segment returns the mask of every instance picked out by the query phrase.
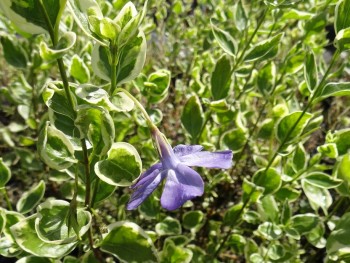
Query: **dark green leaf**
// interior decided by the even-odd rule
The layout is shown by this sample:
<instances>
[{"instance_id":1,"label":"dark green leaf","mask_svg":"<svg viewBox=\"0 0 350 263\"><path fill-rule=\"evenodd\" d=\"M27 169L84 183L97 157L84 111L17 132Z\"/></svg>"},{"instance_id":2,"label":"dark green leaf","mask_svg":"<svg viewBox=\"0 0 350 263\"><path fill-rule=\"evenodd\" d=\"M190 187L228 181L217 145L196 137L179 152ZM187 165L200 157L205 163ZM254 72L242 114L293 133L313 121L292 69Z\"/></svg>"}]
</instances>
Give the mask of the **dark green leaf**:
<instances>
[{"instance_id":1,"label":"dark green leaf","mask_svg":"<svg viewBox=\"0 0 350 263\"><path fill-rule=\"evenodd\" d=\"M211 92L214 99L215 100L225 99L228 94L230 88L231 78L231 67L229 58L225 55L224 54L217 62L214 70L211 77Z\"/></svg>"},{"instance_id":2,"label":"dark green leaf","mask_svg":"<svg viewBox=\"0 0 350 263\"><path fill-rule=\"evenodd\" d=\"M197 138L197 137L201 131L204 122L204 118L201 104L197 96L193 95L186 103L183 110L181 118L181 121L183 125L193 139Z\"/></svg>"},{"instance_id":3,"label":"dark green leaf","mask_svg":"<svg viewBox=\"0 0 350 263\"><path fill-rule=\"evenodd\" d=\"M6 36L2 36L1 38L1 42L3 49L4 57L9 64L15 67L20 68L26 68L27 64L27 60L28 60L26 52L22 47L21 44L14 40Z\"/></svg>"}]
</instances>

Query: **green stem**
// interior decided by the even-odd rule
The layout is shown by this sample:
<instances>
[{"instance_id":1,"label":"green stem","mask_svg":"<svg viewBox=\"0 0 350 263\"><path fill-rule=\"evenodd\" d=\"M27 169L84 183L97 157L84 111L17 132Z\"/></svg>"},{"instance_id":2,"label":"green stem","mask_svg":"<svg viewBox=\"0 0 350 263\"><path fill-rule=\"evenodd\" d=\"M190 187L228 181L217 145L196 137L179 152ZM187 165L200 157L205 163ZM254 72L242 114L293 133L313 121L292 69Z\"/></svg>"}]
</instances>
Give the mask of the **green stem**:
<instances>
[{"instance_id":1,"label":"green stem","mask_svg":"<svg viewBox=\"0 0 350 263\"><path fill-rule=\"evenodd\" d=\"M113 95L115 90L116 90L117 78L117 67L116 67L118 60L117 55L117 51L115 46L111 44L110 50L111 58L111 74L110 79L111 77L111 82L110 95Z\"/></svg>"},{"instance_id":2,"label":"green stem","mask_svg":"<svg viewBox=\"0 0 350 263\"><path fill-rule=\"evenodd\" d=\"M237 224L238 219L240 218L242 213L248 204L249 204L251 196L252 196L255 191L255 187L254 187L249 194L246 199L242 206L243 207L239 210L238 215L235 220L231 223L232 226L236 226ZM214 254L214 258L216 258L225 244L232 233L233 232L233 228L231 228L226 234L222 240L218 248L215 252Z\"/></svg>"},{"instance_id":3,"label":"green stem","mask_svg":"<svg viewBox=\"0 0 350 263\"><path fill-rule=\"evenodd\" d=\"M273 156L266 167L265 172L269 169L281 150L289 139L290 136L298 124L305 114L306 112L311 106L313 102L323 87L327 78L328 74L329 76L330 71L340 54L339 50L337 50L333 56L332 60L320 83L319 84L316 88L312 96L308 102L302 113L288 132L284 139L275 152Z\"/></svg>"},{"instance_id":4,"label":"green stem","mask_svg":"<svg viewBox=\"0 0 350 263\"><path fill-rule=\"evenodd\" d=\"M91 197L91 184L90 169L89 164L88 153L86 143L84 137L81 141L83 152L83 156L85 171L85 205L86 207L90 207Z\"/></svg>"},{"instance_id":5,"label":"green stem","mask_svg":"<svg viewBox=\"0 0 350 263\"><path fill-rule=\"evenodd\" d=\"M250 46L251 43L253 39L258 31L260 27L264 21L267 13L269 9L269 7L265 9L263 15L259 21L254 31L247 42L243 49L234 66L231 71L231 73L233 73L240 63L242 59L243 59L246 52Z\"/></svg>"},{"instance_id":6,"label":"green stem","mask_svg":"<svg viewBox=\"0 0 350 263\"><path fill-rule=\"evenodd\" d=\"M118 88L117 87L116 92L122 92L126 95L132 100L142 113L146 120L148 126L151 127L155 127L155 126L152 121L148 114L144 108L141 104L134 96L124 89L122 88Z\"/></svg>"},{"instance_id":7,"label":"green stem","mask_svg":"<svg viewBox=\"0 0 350 263\"><path fill-rule=\"evenodd\" d=\"M97 192L99 188L100 179L97 177L96 176L94 187L93 193L91 201L91 207L93 208L95 203Z\"/></svg>"},{"instance_id":8,"label":"green stem","mask_svg":"<svg viewBox=\"0 0 350 263\"><path fill-rule=\"evenodd\" d=\"M3 187L2 189L1 187L1 192L3 193L7 206L10 211L13 211L13 207L12 206L9 198L8 195L7 191L5 187Z\"/></svg>"}]
</instances>

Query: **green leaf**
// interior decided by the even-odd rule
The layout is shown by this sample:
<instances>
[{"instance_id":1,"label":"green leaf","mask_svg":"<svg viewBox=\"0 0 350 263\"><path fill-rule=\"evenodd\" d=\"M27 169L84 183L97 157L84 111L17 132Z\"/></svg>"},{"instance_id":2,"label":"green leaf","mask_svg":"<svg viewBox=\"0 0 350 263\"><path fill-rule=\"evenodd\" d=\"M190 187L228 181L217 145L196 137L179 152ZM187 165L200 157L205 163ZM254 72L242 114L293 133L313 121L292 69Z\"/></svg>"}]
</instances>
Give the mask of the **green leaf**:
<instances>
[{"instance_id":1,"label":"green leaf","mask_svg":"<svg viewBox=\"0 0 350 263\"><path fill-rule=\"evenodd\" d=\"M242 215L243 203L239 203L229 208L225 213L223 221L225 225L235 226L233 225L236 224L240 216Z\"/></svg>"},{"instance_id":2,"label":"green leaf","mask_svg":"<svg viewBox=\"0 0 350 263\"><path fill-rule=\"evenodd\" d=\"M74 148L72 144L62 132L53 127L49 126L49 122L47 122L42 129L38 138L37 148L40 156L47 165L52 168L58 170L62 170L70 167L74 163L78 163L74 156Z\"/></svg>"},{"instance_id":3,"label":"green leaf","mask_svg":"<svg viewBox=\"0 0 350 263\"><path fill-rule=\"evenodd\" d=\"M141 159L136 149L130 144L123 142L118 142L113 144L111 148L107 154L107 159L100 161L95 164L95 172L98 177L103 181L111 185L118 186L130 186L137 178L141 174L142 166Z\"/></svg>"},{"instance_id":4,"label":"green leaf","mask_svg":"<svg viewBox=\"0 0 350 263\"><path fill-rule=\"evenodd\" d=\"M76 34L73 32L65 32L59 40L56 46L51 48L47 46L46 42L42 41L40 44L40 56L45 60L50 62L58 59L63 57L74 45L76 41Z\"/></svg>"},{"instance_id":5,"label":"green leaf","mask_svg":"<svg viewBox=\"0 0 350 263\"><path fill-rule=\"evenodd\" d=\"M40 257L56 258L60 258L68 254L75 248L76 244L75 242L67 244L55 244L47 243L41 240L38 236L35 229L35 222L37 215L35 214L22 220L11 227L11 232L15 239L17 244L25 251L33 255Z\"/></svg>"},{"instance_id":6,"label":"green leaf","mask_svg":"<svg viewBox=\"0 0 350 263\"><path fill-rule=\"evenodd\" d=\"M119 46L123 46L136 36L138 32L140 32L139 28L144 17L146 13L147 7L147 2L146 0L142 11L142 12L138 13L133 3L131 2L127 2L120 11L114 21L121 29L121 31L118 36L117 45Z\"/></svg>"},{"instance_id":7,"label":"green leaf","mask_svg":"<svg viewBox=\"0 0 350 263\"><path fill-rule=\"evenodd\" d=\"M278 218L280 214L277 203L273 195L269 195L262 198L261 198L259 203L257 204L259 213L261 216L262 221L267 221L275 223L278 223Z\"/></svg>"},{"instance_id":8,"label":"green leaf","mask_svg":"<svg viewBox=\"0 0 350 263\"><path fill-rule=\"evenodd\" d=\"M349 170L350 164L350 153L348 153L342 157L339 161L338 165L336 167L336 177L343 181L343 182L337 189L340 194L346 196L350 196L350 168Z\"/></svg>"},{"instance_id":9,"label":"green leaf","mask_svg":"<svg viewBox=\"0 0 350 263\"><path fill-rule=\"evenodd\" d=\"M264 190L263 194L266 195L271 194L277 191L281 186L282 181L281 180L281 176L276 169L272 168L268 168L267 172L265 168L258 170L253 176L252 180L254 184L263 188L264 188Z\"/></svg>"},{"instance_id":10,"label":"green leaf","mask_svg":"<svg viewBox=\"0 0 350 263\"><path fill-rule=\"evenodd\" d=\"M230 88L231 78L231 67L229 58L225 55L223 55L217 62L215 66L215 68L211 76L211 92L214 99L214 100L218 100L226 98L228 94Z\"/></svg>"},{"instance_id":11,"label":"green leaf","mask_svg":"<svg viewBox=\"0 0 350 263\"><path fill-rule=\"evenodd\" d=\"M225 52L231 56L235 56L236 43L235 42L232 36L227 32L221 29L215 25L212 19L210 21L212 29L213 34L219 45Z\"/></svg>"},{"instance_id":12,"label":"green leaf","mask_svg":"<svg viewBox=\"0 0 350 263\"><path fill-rule=\"evenodd\" d=\"M340 0L342 1L338 1L338 2L335 9L335 16L334 20L335 20L334 24L335 32L337 33L343 29L350 27L350 1L348 0Z\"/></svg>"},{"instance_id":13,"label":"green leaf","mask_svg":"<svg viewBox=\"0 0 350 263\"><path fill-rule=\"evenodd\" d=\"M76 54L72 57L70 65L69 70L70 75L76 79L79 83L85 83L89 82L90 78L90 72L87 66L83 60Z\"/></svg>"},{"instance_id":14,"label":"green leaf","mask_svg":"<svg viewBox=\"0 0 350 263\"><path fill-rule=\"evenodd\" d=\"M67 244L71 244L77 241L78 237L74 231L69 231L66 221L70 210L70 206L68 202L61 200L48 200L42 204L38 206L37 212L37 216L35 220L35 229L39 238L44 242L50 244L54 245ZM92 218L90 213L79 208L77 211L77 217L76 217L79 236L83 236L89 229L91 222Z\"/></svg>"},{"instance_id":15,"label":"green leaf","mask_svg":"<svg viewBox=\"0 0 350 263\"><path fill-rule=\"evenodd\" d=\"M337 262L348 262L346 261L342 261L343 257L345 257L348 259L350 252L349 254L350 234L350 213L345 213L340 219L337 223L335 229L332 231L327 239L326 247L327 251L327 253L332 259L333 260Z\"/></svg>"},{"instance_id":16,"label":"green leaf","mask_svg":"<svg viewBox=\"0 0 350 263\"><path fill-rule=\"evenodd\" d=\"M266 40L260 42L252 47L247 53L247 54L244 59L245 61L266 60L271 58L277 55L278 49L278 45L279 45L284 34L285 33L280 33L273 37Z\"/></svg>"},{"instance_id":17,"label":"green leaf","mask_svg":"<svg viewBox=\"0 0 350 263\"><path fill-rule=\"evenodd\" d=\"M5 227L6 223L6 214L4 209L0 208L0 235L1 235Z\"/></svg>"},{"instance_id":18,"label":"green leaf","mask_svg":"<svg viewBox=\"0 0 350 263\"><path fill-rule=\"evenodd\" d=\"M318 73L317 66L314 54L312 50L308 50L306 53L304 65L304 77L307 85L311 93L314 90L318 82Z\"/></svg>"},{"instance_id":19,"label":"green leaf","mask_svg":"<svg viewBox=\"0 0 350 263\"><path fill-rule=\"evenodd\" d=\"M152 96L164 96L167 92L170 84L171 76L171 72L167 70L163 69L161 69L157 71L150 74L147 80L148 81L144 83L145 86L143 92L146 96L146 94L150 94Z\"/></svg>"},{"instance_id":20,"label":"green leaf","mask_svg":"<svg viewBox=\"0 0 350 263\"><path fill-rule=\"evenodd\" d=\"M73 110L68 102L68 100L66 97L65 91L63 89L63 84L60 82L49 82L49 83L45 85L44 90L42 94L43 99L46 105L55 112L67 116L72 120L74 120L75 116Z\"/></svg>"},{"instance_id":21,"label":"green leaf","mask_svg":"<svg viewBox=\"0 0 350 263\"><path fill-rule=\"evenodd\" d=\"M332 83L327 83L323 88L320 94L317 96L315 101L316 103L322 100L332 96L349 96L350 94L350 82L336 83L334 83L330 82Z\"/></svg>"},{"instance_id":22,"label":"green leaf","mask_svg":"<svg viewBox=\"0 0 350 263\"><path fill-rule=\"evenodd\" d=\"M11 171L8 166L4 163L2 158L0 158L0 188L3 188L11 178Z\"/></svg>"},{"instance_id":23,"label":"green leaf","mask_svg":"<svg viewBox=\"0 0 350 263\"><path fill-rule=\"evenodd\" d=\"M37 185L33 186L30 190L23 193L18 201L16 205L17 211L18 211L23 214L27 213L31 211L36 207L43 197L45 192L45 183L42 179Z\"/></svg>"},{"instance_id":24,"label":"green leaf","mask_svg":"<svg viewBox=\"0 0 350 263\"><path fill-rule=\"evenodd\" d=\"M301 11L296 9L291 9L290 10L286 10L284 13L283 11L283 15L281 20L297 19L298 20L310 20L308 19L312 18L313 14L308 12Z\"/></svg>"},{"instance_id":25,"label":"green leaf","mask_svg":"<svg viewBox=\"0 0 350 263\"><path fill-rule=\"evenodd\" d=\"M37 1L29 0L14 1L10 0L2 0L0 3L0 7L8 18L21 30L27 33L34 34L38 34L48 32L50 26L47 24L45 16L47 15L49 22L54 30L55 32L59 26L60 19L65 7L67 0L47 0L43 1L35 0ZM43 9L45 10L46 14L43 13Z\"/></svg>"},{"instance_id":26,"label":"green leaf","mask_svg":"<svg viewBox=\"0 0 350 263\"><path fill-rule=\"evenodd\" d=\"M202 211L196 210L198 211L192 211L186 212L183 216L182 224L185 229L187 229L197 231L204 225L205 217L204 213Z\"/></svg>"},{"instance_id":27,"label":"green leaf","mask_svg":"<svg viewBox=\"0 0 350 263\"><path fill-rule=\"evenodd\" d=\"M221 145L224 147L228 147L230 149L234 151L238 151L242 149L242 148L246 142L246 133L243 129L239 128L235 128L226 132L223 134L222 135Z\"/></svg>"},{"instance_id":28,"label":"green leaf","mask_svg":"<svg viewBox=\"0 0 350 263\"><path fill-rule=\"evenodd\" d=\"M258 229L258 233L259 233L265 238L269 240L274 240L279 238L282 234L282 229L277 225L273 223L269 222L264 222L263 224L259 225Z\"/></svg>"},{"instance_id":29,"label":"green leaf","mask_svg":"<svg viewBox=\"0 0 350 263\"><path fill-rule=\"evenodd\" d=\"M327 12L322 12L320 13L315 15L310 19L306 21L304 28L306 32L306 35L313 34L317 34L324 30L324 29L326 26L328 21L327 16Z\"/></svg>"},{"instance_id":30,"label":"green leaf","mask_svg":"<svg viewBox=\"0 0 350 263\"><path fill-rule=\"evenodd\" d=\"M336 143L337 148L338 152L339 155L343 155L347 153L350 148L350 129L341 129L343 130L336 131L335 134L336 138L337 138L335 143Z\"/></svg>"},{"instance_id":31,"label":"green leaf","mask_svg":"<svg viewBox=\"0 0 350 263\"><path fill-rule=\"evenodd\" d=\"M156 224L155 229L156 233L160 236L175 235L180 235L181 233L181 225L179 221L178 220L171 217L166 217L164 220Z\"/></svg>"},{"instance_id":32,"label":"green leaf","mask_svg":"<svg viewBox=\"0 0 350 263\"><path fill-rule=\"evenodd\" d=\"M343 29L338 32L334 41L334 44L337 49L339 49L340 52L350 49L350 27Z\"/></svg>"},{"instance_id":33,"label":"green leaf","mask_svg":"<svg viewBox=\"0 0 350 263\"><path fill-rule=\"evenodd\" d=\"M297 200L300 195L300 191L297 190L289 187L283 186L285 187L280 188L275 194L275 197L280 200L283 201L287 200L289 201L293 201Z\"/></svg>"},{"instance_id":34,"label":"green leaf","mask_svg":"<svg viewBox=\"0 0 350 263\"><path fill-rule=\"evenodd\" d=\"M300 111L296 111L286 116L281 119L277 126L277 138L280 142L284 142L286 144L291 144L293 141L298 140L304 129L313 115L307 112L304 114Z\"/></svg>"},{"instance_id":35,"label":"green leaf","mask_svg":"<svg viewBox=\"0 0 350 263\"><path fill-rule=\"evenodd\" d=\"M297 171L304 169L306 167L307 163L308 156L307 155L304 147L300 142L296 148L293 154L293 168Z\"/></svg>"},{"instance_id":36,"label":"green leaf","mask_svg":"<svg viewBox=\"0 0 350 263\"><path fill-rule=\"evenodd\" d=\"M249 21L246 13L242 3L242 0L239 0L236 6L235 19L235 23L236 27L239 31L243 31L247 26Z\"/></svg>"},{"instance_id":37,"label":"green leaf","mask_svg":"<svg viewBox=\"0 0 350 263\"><path fill-rule=\"evenodd\" d=\"M39 257L33 256L26 256L28 257L24 257L16 261L16 263L52 263L52 261L48 258Z\"/></svg>"},{"instance_id":38,"label":"green leaf","mask_svg":"<svg viewBox=\"0 0 350 263\"><path fill-rule=\"evenodd\" d=\"M108 111L101 107L96 106L84 105L80 105L77 110L77 117L75 121L76 126L80 129L80 134L89 140L93 147L94 153L98 156L102 156L106 154L112 146L114 139L115 133L115 129L113 120Z\"/></svg>"},{"instance_id":39,"label":"green leaf","mask_svg":"<svg viewBox=\"0 0 350 263\"><path fill-rule=\"evenodd\" d=\"M146 57L146 41L144 33L141 30L138 35L131 40L124 46L120 49L118 54L119 58L117 62L116 69L117 75L116 77L118 86L134 79L139 75L144 65ZM92 67L95 74L102 79L110 81L111 75L111 67L109 49L96 43L92 52Z\"/></svg>"},{"instance_id":40,"label":"green leaf","mask_svg":"<svg viewBox=\"0 0 350 263\"><path fill-rule=\"evenodd\" d=\"M168 238L164 244L163 252L162 250L160 262L163 263L173 262L190 263L192 259L193 255L193 252L189 249L179 246L175 245L175 243L171 240L169 239Z\"/></svg>"},{"instance_id":41,"label":"green leaf","mask_svg":"<svg viewBox=\"0 0 350 263\"><path fill-rule=\"evenodd\" d=\"M297 231L300 236L309 232L315 227L316 227L320 220L319 216L318 216L314 214L309 213L305 214L300 214L296 215L291 218L291 226Z\"/></svg>"},{"instance_id":42,"label":"green leaf","mask_svg":"<svg viewBox=\"0 0 350 263\"><path fill-rule=\"evenodd\" d=\"M186 103L183 110L181 117L181 121L183 125L188 132L191 136L194 139L198 137L201 131L204 122L204 118L201 104L197 96L193 95Z\"/></svg>"},{"instance_id":43,"label":"green leaf","mask_svg":"<svg viewBox=\"0 0 350 263\"><path fill-rule=\"evenodd\" d=\"M248 202L248 201L253 203L257 202L260 197L264 191L264 188L256 185L254 183L250 182L244 178L243 184L242 186L243 194L242 198L243 202Z\"/></svg>"},{"instance_id":44,"label":"green leaf","mask_svg":"<svg viewBox=\"0 0 350 263\"><path fill-rule=\"evenodd\" d=\"M11 65L18 68L26 68L27 66L28 57L26 52L18 41L11 38L7 36L1 36L0 40L3 48L3 54L6 61Z\"/></svg>"},{"instance_id":45,"label":"green leaf","mask_svg":"<svg viewBox=\"0 0 350 263\"><path fill-rule=\"evenodd\" d=\"M306 176L304 180L313 185L321 188L328 189L338 187L342 182L343 181L335 178L333 178L327 174L320 172L312 172Z\"/></svg>"},{"instance_id":46,"label":"green leaf","mask_svg":"<svg viewBox=\"0 0 350 263\"><path fill-rule=\"evenodd\" d=\"M139 226L134 223L130 222L118 222L108 226L108 233L103 239L100 245L101 250L105 252L110 253L116 257L123 262L141 262L139 263L148 262L158 262L158 256L155 248L151 239Z\"/></svg>"},{"instance_id":47,"label":"green leaf","mask_svg":"<svg viewBox=\"0 0 350 263\"><path fill-rule=\"evenodd\" d=\"M98 36L90 30L91 26L88 19L88 13L92 13L97 17L98 17L102 18L103 16L102 12L98 4L95 0L69 0L68 5L69 8L73 16L75 21L85 34L99 43L99 44L107 46L107 42L105 42Z\"/></svg>"},{"instance_id":48,"label":"green leaf","mask_svg":"<svg viewBox=\"0 0 350 263\"><path fill-rule=\"evenodd\" d=\"M270 93L272 90L275 84L276 72L276 67L274 63L272 62L266 64L259 70L257 78L257 84L258 88L262 94L266 95Z\"/></svg>"},{"instance_id":49,"label":"green leaf","mask_svg":"<svg viewBox=\"0 0 350 263\"><path fill-rule=\"evenodd\" d=\"M327 189L316 186L310 183L304 179L302 179L302 186L303 190L309 201L310 205L314 210L316 213L320 207L327 216L328 213L328 208L331 206L332 202L332 198L328 190Z\"/></svg>"},{"instance_id":50,"label":"green leaf","mask_svg":"<svg viewBox=\"0 0 350 263\"><path fill-rule=\"evenodd\" d=\"M327 143L318 147L317 146L317 151L323 155L328 157L331 158L336 158L338 157L338 153L337 146L335 143Z\"/></svg>"}]
</instances>

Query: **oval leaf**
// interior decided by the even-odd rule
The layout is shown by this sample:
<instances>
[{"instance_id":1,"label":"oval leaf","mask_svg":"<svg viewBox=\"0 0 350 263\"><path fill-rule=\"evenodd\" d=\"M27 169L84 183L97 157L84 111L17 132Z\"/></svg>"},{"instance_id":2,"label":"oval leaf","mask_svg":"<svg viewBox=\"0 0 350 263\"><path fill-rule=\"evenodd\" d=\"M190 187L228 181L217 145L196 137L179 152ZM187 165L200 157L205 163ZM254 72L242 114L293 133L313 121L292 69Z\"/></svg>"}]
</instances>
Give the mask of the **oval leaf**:
<instances>
[{"instance_id":1,"label":"oval leaf","mask_svg":"<svg viewBox=\"0 0 350 263\"><path fill-rule=\"evenodd\" d=\"M225 99L228 94L230 88L231 78L231 66L230 61L227 56L223 55L218 61L215 66L215 68L212 74L211 79L211 92L214 99L215 100Z\"/></svg>"},{"instance_id":2,"label":"oval leaf","mask_svg":"<svg viewBox=\"0 0 350 263\"><path fill-rule=\"evenodd\" d=\"M185 128L194 140L197 136L199 136L201 130L204 122L204 118L201 104L197 96L193 95L186 103L183 110L181 118L181 121Z\"/></svg>"},{"instance_id":3,"label":"oval leaf","mask_svg":"<svg viewBox=\"0 0 350 263\"><path fill-rule=\"evenodd\" d=\"M49 126L49 122L47 122L40 133L37 146L38 150L40 156L47 165L52 168L58 170L62 170L70 167L73 163L77 163L74 154L74 148L72 144L66 136L60 131L53 127Z\"/></svg>"},{"instance_id":4,"label":"oval leaf","mask_svg":"<svg viewBox=\"0 0 350 263\"><path fill-rule=\"evenodd\" d=\"M17 211L18 211L23 214L27 213L33 210L43 197L45 192L45 183L42 179L38 184L33 187L28 191L23 193L21 197L18 201L16 205Z\"/></svg>"},{"instance_id":5,"label":"oval leaf","mask_svg":"<svg viewBox=\"0 0 350 263\"><path fill-rule=\"evenodd\" d=\"M293 142L295 140L299 138L299 137L302 133L304 129L313 115L309 113L306 112L306 113L302 115L302 112L298 111L290 114L282 118L280 122L278 123L277 128L277 138L280 142L284 142L285 144L289 144Z\"/></svg>"},{"instance_id":6,"label":"oval leaf","mask_svg":"<svg viewBox=\"0 0 350 263\"><path fill-rule=\"evenodd\" d=\"M141 159L136 149L130 144L123 142L118 142L113 144L111 148L106 155L108 155L107 159L100 161L95 164L95 172L98 177L103 181L111 185L118 186L130 186L133 182L141 173L142 167Z\"/></svg>"},{"instance_id":7,"label":"oval leaf","mask_svg":"<svg viewBox=\"0 0 350 263\"><path fill-rule=\"evenodd\" d=\"M335 178L330 177L329 175L321 172L314 172L307 175L304 180L313 185L318 187L327 189L334 188L340 185L343 181Z\"/></svg>"},{"instance_id":8,"label":"oval leaf","mask_svg":"<svg viewBox=\"0 0 350 263\"><path fill-rule=\"evenodd\" d=\"M279 190L280 187L282 182L281 177L281 176L277 171L277 170L273 168L269 168L266 172L265 168L258 170L254 175L252 179L253 183L264 188L264 190L263 194L266 195L273 193Z\"/></svg>"},{"instance_id":9,"label":"oval leaf","mask_svg":"<svg viewBox=\"0 0 350 263\"><path fill-rule=\"evenodd\" d=\"M37 215L35 214L31 216L22 220L11 227L11 232L14 237L17 244L25 251L33 255L41 257L56 258L60 258L70 253L76 246L76 242L65 244L59 245L55 244L47 243L41 240L38 236L35 229L35 220Z\"/></svg>"},{"instance_id":10,"label":"oval leaf","mask_svg":"<svg viewBox=\"0 0 350 263\"><path fill-rule=\"evenodd\" d=\"M139 263L148 262L159 262L156 250L151 239L139 226L134 223L130 222L118 222L108 226L109 232L103 239L100 246L101 250L112 254L116 257L123 262L141 262Z\"/></svg>"}]
</instances>

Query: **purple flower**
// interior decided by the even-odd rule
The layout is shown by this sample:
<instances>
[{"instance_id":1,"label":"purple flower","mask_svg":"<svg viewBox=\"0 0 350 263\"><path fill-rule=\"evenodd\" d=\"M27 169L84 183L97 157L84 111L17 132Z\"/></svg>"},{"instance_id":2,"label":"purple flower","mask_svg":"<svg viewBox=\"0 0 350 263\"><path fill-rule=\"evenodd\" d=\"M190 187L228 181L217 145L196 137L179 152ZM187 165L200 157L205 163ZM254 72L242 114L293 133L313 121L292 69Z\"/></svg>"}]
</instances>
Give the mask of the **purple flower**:
<instances>
[{"instance_id":1,"label":"purple flower","mask_svg":"<svg viewBox=\"0 0 350 263\"><path fill-rule=\"evenodd\" d=\"M204 184L200 174L187 166L197 166L209 168L221 168L226 169L231 167L232 163L232 151L228 150L226 151L214 152L200 151L204 148L199 145L179 145L172 149L165 137L157 128L153 128L152 133L161 161L152 166L140 176L139 180L131 187L134 191L128 204L126 209L131 210L137 208L156 188L162 180L166 179L164 189L161 198L161 203L162 207L168 210L174 210L180 207L187 201L203 194L204 190Z\"/></svg>"}]
</instances>

